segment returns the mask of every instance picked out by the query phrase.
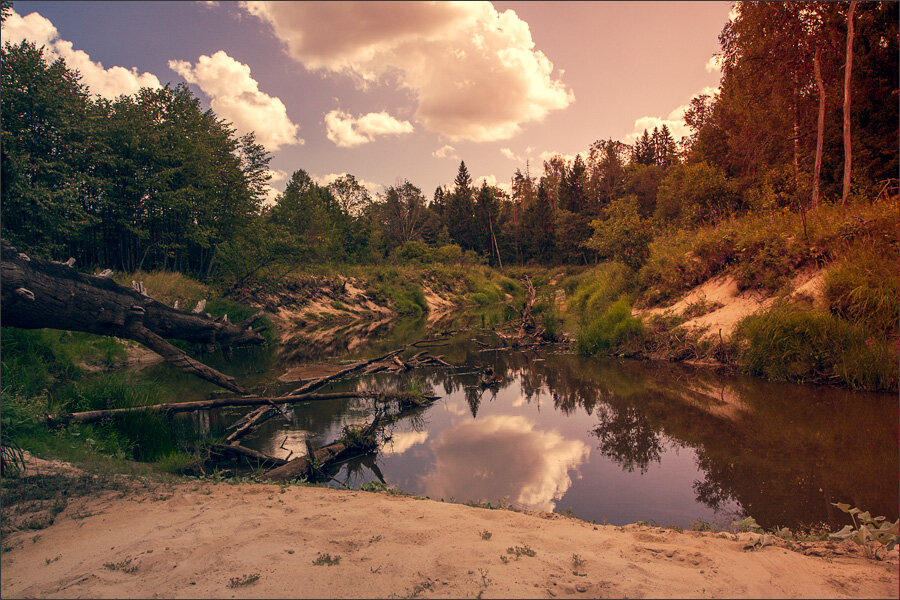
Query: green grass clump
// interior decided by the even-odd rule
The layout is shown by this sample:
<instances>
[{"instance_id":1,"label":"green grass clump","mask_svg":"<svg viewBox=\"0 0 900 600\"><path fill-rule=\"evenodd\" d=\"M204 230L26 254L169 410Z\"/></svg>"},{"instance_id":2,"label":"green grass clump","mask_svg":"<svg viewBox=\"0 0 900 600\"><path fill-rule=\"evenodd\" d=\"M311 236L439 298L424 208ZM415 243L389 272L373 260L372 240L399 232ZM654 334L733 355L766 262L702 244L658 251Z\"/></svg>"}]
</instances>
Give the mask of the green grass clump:
<instances>
[{"instance_id":1,"label":"green grass clump","mask_svg":"<svg viewBox=\"0 0 900 600\"><path fill-rule=\"evenodd\" d=\"M624 264L616 262L607 262L599 265L593 270L581 275L568 303L568 310L574 312L582 322L593 319L602 314L613 304L619 300L622 296L631 292L635 285L635 276L632 270Z\"/></svg>"},{"instance_id":2,"label":"green grass clump","mask_svg":"<svg viewBox=\"0 0 900 600\"><path fill-rule=\"evenodd\" d=\"M641 319L632 316L631 307L627 300L623 298L614 303L598 317L591 319L583 324L577 333L577 346L579 353L588 356L599 354L609 354L623 352L628 342L639 342L643 329Z\"/></svg>"},{"instance_id":3,"label":"green grass clump","mask_svg":"<svg viewBox=\"0 0 900 600\"><path fill-rule=\"evenodd\" d=\"M405 315L419 315L428 312L428 306L422 287L416 281L422 278L409 276L411 269L405 267L402 271L395 267L377 267L372 270L369 281L374 297L379 303L391 305L398 314Z\"/></svg>"},{"instance_id":4,"label":"green grass clump","mask_svg":"<svg viewBox=\"0 0 900 600\"><path fill-rule=\"evenodd\" d=\"M860 326L829 314L782 305L762 313L749 316L740 323L736 331L737 340L744 343L741 361L750 372L773 379L801 382L819 382L842 383L852 388L872 391L897 389L897 352L881 337L872 335Z\"/></svg>"},{"instance_id":5,"label":"green grass clump","mask_svg":"<svg viewBox=\"0 0 900 600\"><path fill-rule=\"evenodd\" d=\"M175 452L188 452L196 445L196 435L186 419L168 419L160 414L128 414L90 425L71 425L59 430L50 430L42 423L44 415L112 408L124 408L162 402L165 393L156 382L146 381L127 372L105 372L89 375L75 363L90 362L91 357L125 354L115 339L68 332L4 328L2 332L3 349L2 362L3 447L22 448L41 454L50 452L66 458L91 460L93 456L104 455L119 460L153 461Z\"/></svg>"},{"instance_id":6,"label":"green grass clump","mask_svg":"<svg viewBox=\"0 0 900 600\"><path fill-rule=\"evenodd\" d=\"M855 244L826 276L824 295L829 309L832 314L875 331L888 335L896 334L900 309L900 279L897 268L898 262L895 248L892 259L868 244Z\"/></svg>"}]
</instances>

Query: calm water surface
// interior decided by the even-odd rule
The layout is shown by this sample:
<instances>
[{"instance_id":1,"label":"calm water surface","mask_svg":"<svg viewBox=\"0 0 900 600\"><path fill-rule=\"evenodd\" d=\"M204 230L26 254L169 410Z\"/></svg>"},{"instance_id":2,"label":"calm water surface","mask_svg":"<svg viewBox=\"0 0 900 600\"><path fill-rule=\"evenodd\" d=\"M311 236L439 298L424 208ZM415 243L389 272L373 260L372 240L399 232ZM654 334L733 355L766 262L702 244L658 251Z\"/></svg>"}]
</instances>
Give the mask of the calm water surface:
<instances>
[{"instance_id":1,"label":"calm water surface","mask_svg":"<svg viewBox=\"0 0 900 600\"><path fill-rule=\"evenodd\" d=\"M830 502L846 502L891 519L898 518L898 403L896 395L857 393L832 388L771 383L754 378L719 375L709 370L665 363L579 357L559 347L536 352L485 352L471 338L489 339L475 330L455 335L446 345L429 349L457 367L416 370L412 375L373 375L334 384L320 391L397 388L407 385L410 377L442 397L434 405L400 421L393 427L392 440L376 455L347 461L334 470L332 484L353 487L379 480L406 492L448 501L506 503L523 508L572 513L581 519L620 524L638 521L688 527L699 519L723 527L750 514L764 527L844 524L847 516L834 510ZM244 381L254 381L270 394L288 391L299 384L275 381L291 366L327 360L334 362L377 355L426 334L424 321L376 331L367 342L356 333L329 336L330 346L308 339L272 355L256 355L225 368ZM335 440L344 424L365 422L371 416L372 404L362 399L296 404L290 411L291 422L273 419L242 442L246 445L279 457L304 455L306 438L318 447ZM213 430L222 430L248 409L234 408L215 411L205 417ZM480 373L491 366L501 382L486 390L479 385Z\"/></svg>"}]
</instances>

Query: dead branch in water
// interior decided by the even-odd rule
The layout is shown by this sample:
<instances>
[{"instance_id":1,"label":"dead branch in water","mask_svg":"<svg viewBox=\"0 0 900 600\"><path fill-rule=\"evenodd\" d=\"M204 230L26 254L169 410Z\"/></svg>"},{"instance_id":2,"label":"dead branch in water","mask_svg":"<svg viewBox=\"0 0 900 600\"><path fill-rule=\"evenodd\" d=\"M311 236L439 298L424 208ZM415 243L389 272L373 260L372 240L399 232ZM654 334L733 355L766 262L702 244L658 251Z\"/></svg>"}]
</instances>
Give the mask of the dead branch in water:
<instances>
[{"instance_id":1,"label":"dead branch in water","mask_svg":"<svg viewBox=\"0 0 900 600\"><path fill-rule=\"evenodd\" d=\"M49 426L72 423L91 423L125 414L138 413L158 413L167 415L230 406L255 406L271 404L292 404L304 402L359 398L371 398L378 402L382 402L406 398L409 394L371 391L341 392L284 396L272 398L260 397L237 397L187 402L162 404L115 409L89 411L74 413L64 413L57 415L47 415L45 421ZM437 396L426 396L433 400Z\"/></svg>"},{"instance_id":2,"label":"dead branch in water","mask_svg":"<svg viewBox=\"0 0 900 600\"><path fill-rule=\"evenodd\" d=\"M264 479L280 481L311 477L331 464L351 456L373 451L379 446L375 436L378 430L398 420L413 410L426 407L433 403L436 397L432 396L417 397L409 395L398 400L399 412L393 415L376 414L372 422L361 429L355 437L357 441L350 440L346 435L341 439L315 450L307 441L307 455L296 458L265 473Z\"/></svg>"}]
</instances>

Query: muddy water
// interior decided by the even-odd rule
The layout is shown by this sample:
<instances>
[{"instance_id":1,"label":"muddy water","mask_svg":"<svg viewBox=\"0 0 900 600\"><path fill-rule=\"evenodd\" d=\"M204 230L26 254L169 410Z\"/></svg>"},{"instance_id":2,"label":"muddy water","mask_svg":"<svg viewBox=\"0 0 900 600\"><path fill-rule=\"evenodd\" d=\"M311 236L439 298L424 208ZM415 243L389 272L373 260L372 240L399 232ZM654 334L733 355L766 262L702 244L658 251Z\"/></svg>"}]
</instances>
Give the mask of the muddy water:
<instances>
[{"instance_id":1,"label":"muddy water","mask_svg":"<svg viewBox=\"0 0 900 600\"><path fill-rule=\"evenodd\" d=\"M898 403L895 395L857 393L831 388L770 383L753 378L719 375L709 370L665 363L579 357L559 346L536 352L486 352L472 340L481 324L476 316L465 324L476 327L431 350L456 367L420 370L410 375L373 375L332 384L321 391L403 387L411 379L442 397L436 404L394 425L392 440L376 455L344 462L334 471L331 484L352 487L379 481L409 493L447 501L506 503L517 507L571 513L582 519L621 525L637 521L685 527L707 523L724 527L750 514L764 527L826 525L838 527L849 521L829 503L845 502L896 520L898 511ZM319 446L335 440L344 424L364 422L372 413L369 401L339 401L295 405L289 420L272 420L242 443L280 458L305 454L305 439ZM298 354L273 354L245 367L242 381L253 378L271 394L295 388L298 382L278 382L277 377L306 364L373 356L428 333L427 323L422 322L382 331L351 349L323 350L310 341ZM238 408L215 411L206 417L213 431L221 430L247 410ZM479 386L480 373L491 366L500 382L489 388Z\"/></svg>"}]
</instances>

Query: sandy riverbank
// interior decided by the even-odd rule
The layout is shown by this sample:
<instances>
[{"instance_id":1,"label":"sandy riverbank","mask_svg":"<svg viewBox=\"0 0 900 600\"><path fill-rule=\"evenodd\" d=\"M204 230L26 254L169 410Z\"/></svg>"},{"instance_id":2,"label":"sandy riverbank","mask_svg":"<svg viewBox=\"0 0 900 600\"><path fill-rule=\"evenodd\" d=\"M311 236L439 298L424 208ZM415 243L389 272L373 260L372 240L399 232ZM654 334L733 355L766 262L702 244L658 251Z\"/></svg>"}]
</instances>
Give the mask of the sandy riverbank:
<instances>
[{"instance_id":1,"label":"sandy riverbank","mask_svg":"<svg viewBox=\"0 0 900 600\"><path fill-rule=\"evenodd\" d=\"M2 597L180 598L362 598L415 597L549 598L560 597L721 597L896 598L898 594L897 551L881 561L867 559L852 543L745 549L755 534L680 532L660 528L599 526L553 514L489 510L411 497L300 486L252 485L190 481L124 486L71 499L51 526L38 530L22 530L3 536ZM327 565L325 554L338 563Z\"/></svg>"}]
</instances>

